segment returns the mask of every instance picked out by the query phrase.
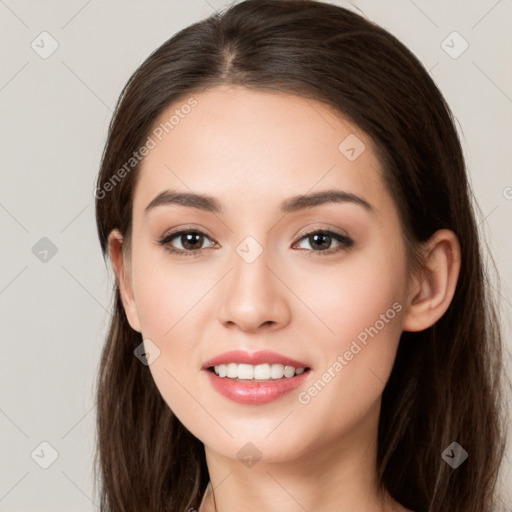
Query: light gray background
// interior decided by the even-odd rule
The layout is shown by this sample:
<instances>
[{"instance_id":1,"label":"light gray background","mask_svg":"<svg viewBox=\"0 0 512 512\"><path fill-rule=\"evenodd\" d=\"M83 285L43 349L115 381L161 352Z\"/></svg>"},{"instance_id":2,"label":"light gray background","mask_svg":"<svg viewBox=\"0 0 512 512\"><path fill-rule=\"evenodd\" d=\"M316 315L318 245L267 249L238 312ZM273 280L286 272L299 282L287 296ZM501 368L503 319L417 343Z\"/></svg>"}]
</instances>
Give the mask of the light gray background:
<instances>
[{"instance_id":1,"label":"light gray background","mask_svg":"<svg viewBox=\"0 0 512 512\"><path fill-rule=\"evenodd\" d=\"M180 29L207 16L227 3L212 0L170 1L128 1L98 0L46 1L0 0L0 32L1 62L0 97L2 185L0 189L1 256L0 281L1 334L0 411L1 444L0 511L98 511L92 491L92 462L95 422L93 384L108 321L113 279L104 266L95 230L93 188L112 110L125 81L149 53ZM512 71L511 0L436 1L416 0L360 0L353 3L333 2L365 13L367 17L394 33L419 57L443 92L458 119L471 180L481 209L480 228L488 241L502 279L501 306L505 338L510 351L512 296L511 290L512 142ZM45 60L31 47L32 41L41 52L50 49L50 38L39 35L45 30L58 42L58 49ZM51 240L58 252L45 255L37 244L43 236ZM39 443L48 442L59 455L46 470L36 462L51 462L51 449ZM449 35L456 30L470 46L457 59L450 56L462 50L463 40ZM504 482L511 488L510 451L503 473ZM505 355L510 369L510 352Z\"/></svg>"}]
</instances>

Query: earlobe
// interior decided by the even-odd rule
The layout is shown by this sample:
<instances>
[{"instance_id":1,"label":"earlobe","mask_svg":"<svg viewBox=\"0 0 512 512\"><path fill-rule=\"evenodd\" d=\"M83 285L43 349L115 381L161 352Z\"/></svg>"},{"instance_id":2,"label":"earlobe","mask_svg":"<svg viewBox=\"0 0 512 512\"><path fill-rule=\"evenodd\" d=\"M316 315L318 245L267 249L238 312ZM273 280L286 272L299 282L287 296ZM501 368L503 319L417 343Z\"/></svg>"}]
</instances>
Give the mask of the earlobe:
<instances>
[{"instance_id":1,"label":"earlobe","mask_svg":"<svg viewBox=\"0 0 512 512\"><path fill-rule=\"evenodd\" d=\"M458 239L454 232L446 229L437 230L426 245L425 256L425 265L414 278L402 327L404 331L421 331L433 325L447 310L453 298L459 276L461 252Z\"/></svg>"},{"instance_id":2,"label":"earlobe","mask_svg":"<svg viewBox=\"0 0 512 512\"><path fill-rule=\"evenodd\" d=\"M126 315L132 329L140 333L141 329L136 307L130 275L130 269L123 254L123 235L116 229L109 234L108 241L108 250L109 256L116 279L116 284L118 288Z\"/></svg>"}]
</instances>

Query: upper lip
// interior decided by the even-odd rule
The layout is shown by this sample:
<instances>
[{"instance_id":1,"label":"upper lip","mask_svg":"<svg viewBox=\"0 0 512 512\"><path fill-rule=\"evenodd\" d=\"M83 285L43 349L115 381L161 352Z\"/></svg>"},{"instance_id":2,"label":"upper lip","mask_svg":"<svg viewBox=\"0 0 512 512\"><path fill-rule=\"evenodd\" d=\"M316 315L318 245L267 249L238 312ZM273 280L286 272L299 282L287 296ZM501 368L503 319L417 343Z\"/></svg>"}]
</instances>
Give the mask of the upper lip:
<instances>
[{"instance_id":1,"label":"upper lip","mask_svg":"<svg viewBox=\"0 0 512 512\"><path fill-rule=\"evenodd\" d=\"M207 369L214 366L231 363L256 365L265 363L272 364L282 364L285 366L292 366L295 368L308 368L308 366L304 363L286 356L270 351L264 351L250 352L239 350L230 350L232 351L225 352L205 362L202 369Z\"/></svg>"}]
</instances>

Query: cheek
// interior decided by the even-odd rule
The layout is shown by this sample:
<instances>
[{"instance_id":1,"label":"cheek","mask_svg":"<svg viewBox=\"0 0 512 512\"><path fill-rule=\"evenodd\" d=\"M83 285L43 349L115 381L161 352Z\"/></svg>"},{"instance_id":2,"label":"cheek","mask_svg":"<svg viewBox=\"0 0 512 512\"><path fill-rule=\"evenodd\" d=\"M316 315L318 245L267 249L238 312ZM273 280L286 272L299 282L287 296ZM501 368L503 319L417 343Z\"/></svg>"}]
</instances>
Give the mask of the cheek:
<instances>
[{"instance_id":1,"label":"cheek","mask_svg":"<svg viewBox=\"0 0 512 512\"><path fill-rule=\"evenodd\" d=\"M201 265L192 261L180 263L172 262L163 249L158 248L144 249L133 255L132 275L135 300L143 338L154 343L159 350L159 356L151 364L149 368L157 386L170 407L177 412L183 410L188 414L193 408L185 388L190 390L196 384L201 365L199 349L208 325L212 323L212 291L221 274L220 269L211 267L198 270Z\"/></svg>"},{"instance_id":2,"label":"cheek","mask_svg":"<svg viewBox=\"0 0 512 512\"><path fill-rule=\"evenodd\" d=\"M206 303L201 300L215 282L210 278L190 280L193 266L185 266L189 269L185 271L178 266L152 261L148 258L138 269L138 273L134 278L135 297L142 333L145 340L151 340L158 348L159 354L149 367L153 379L163 399L181 422L192 428L195 434L194 425L206 421L205 410L200 406L200 402L195 401L190 397L200 397L200 390L196 389L200 370L197 350L203 329L198 328L198 323L205 315L203 309Z\"/></svg>"},{"instance_id":3,"label":"cheek","mask_svg":"<svg viewBox=\"0 0 512 512\"><path fill-rule=\"evenodd\" d=\"M404 293L406 281L405 253L402 246L398 244L385 253L377 243L363 252L350 254L338 264L313 271L314 278L311 277L311 268L305 269L293 276L293 287L311 308L323 323L317 322L317 331L323 342L323 346L329 354L350 349L351 340L358 339L363 342L369 337L368 330L375 334L375 326L382 338L394 340L401 331L400 312L403 308Z\"/></svg>"},{"instance_id":4,"label":"cheek","mask_svg":"<svg viewBox=\"0 0 512 512\"><path fill-rule=\"evenodd\" d=\"M135 301L143 335L151 339L160 340L172 337L172 333L180 327L179 323L181 318L186 322L185 316L188 312L193 313L193 306L199 300L201 292L210 279L192 279L194 273L176 264L171 264L167 255L162 248L142 248L134 257L134 262L132 270ZM185 265L189 270L194 266Z\"/></svg>"},{"instance_id":5,"label":"cheek","mask_svg":"<svg viewBox=\"0 0 512 512\"><path fill-rule=\"evenodd\" d=\"M324 284L323 291L317 287L310 298L322 320L332 332L325 331L317 346L322 347L321 366L318 370L315 381L298 400L304 407L306 423L317 417L331 417L332 435L336 435L339 427L346 429L358 422L380 398L393 366L401 332L401 321L404 309L403 301L406 271L404 253L401 246L397 245L395 251L388 249L388 253L376 250L366 252L364 257L354 258L353 264L340 265L337 271L331 270L328 294L325 287L328 281L320 279L318 285Z\"/></svg>"}]
</instances>

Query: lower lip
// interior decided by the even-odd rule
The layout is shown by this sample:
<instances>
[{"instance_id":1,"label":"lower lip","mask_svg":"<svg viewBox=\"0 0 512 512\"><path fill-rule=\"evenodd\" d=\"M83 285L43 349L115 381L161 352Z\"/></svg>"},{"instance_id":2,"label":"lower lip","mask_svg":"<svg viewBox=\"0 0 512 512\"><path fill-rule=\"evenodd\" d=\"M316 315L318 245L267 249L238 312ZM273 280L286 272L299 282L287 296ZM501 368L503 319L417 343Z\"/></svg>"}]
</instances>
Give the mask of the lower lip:
<instances>
[{"instance_id":1,"label":"lower lip","mask_svg":"<svg viewBox=\"0 0 512 512\"><path fill-rule=\"evenodd\" d=\"M280 379L264 381L240 381L224 377L220 377L209 370L204 370L207 374L211 384L214 389L224 396L238 403L255 405L268 403L274 401L297 388L309 377L310 369L299 375L290 378L284 377Z\"/></svg>"}]
</instances>

